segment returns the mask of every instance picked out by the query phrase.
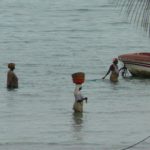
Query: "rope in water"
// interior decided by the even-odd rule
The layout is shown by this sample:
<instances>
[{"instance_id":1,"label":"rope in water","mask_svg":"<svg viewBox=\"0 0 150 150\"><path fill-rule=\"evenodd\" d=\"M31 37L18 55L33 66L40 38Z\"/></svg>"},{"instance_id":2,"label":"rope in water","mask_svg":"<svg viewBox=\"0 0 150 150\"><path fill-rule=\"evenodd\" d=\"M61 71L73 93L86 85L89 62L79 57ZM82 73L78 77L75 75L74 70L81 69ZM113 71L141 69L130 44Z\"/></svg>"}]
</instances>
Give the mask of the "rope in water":
<instances>
[{"instance_id":1,"label":"rope in water","mask_svg":"<svg viewBox=\"0 0 150 150\"><path fill-rule=\"evenodd\" d=\"M150 136L147 137L140 141L132 145L122 149L120 150L125 150L135 147L135 146L140 144L141 143L145 141L149 138L150 138Z\"/></svg>"}]
</instances>

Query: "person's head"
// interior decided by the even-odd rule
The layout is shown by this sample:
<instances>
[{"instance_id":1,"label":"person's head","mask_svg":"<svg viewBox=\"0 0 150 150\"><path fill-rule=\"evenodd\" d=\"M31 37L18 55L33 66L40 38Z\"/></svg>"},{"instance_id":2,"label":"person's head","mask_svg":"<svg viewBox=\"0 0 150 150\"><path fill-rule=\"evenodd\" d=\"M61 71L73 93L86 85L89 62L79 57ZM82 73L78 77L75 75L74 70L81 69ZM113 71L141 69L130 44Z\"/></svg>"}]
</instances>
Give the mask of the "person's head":
<instances>
[{"instance_id":1,"label":"person's head","mask_svg":"<svg viewBox=\"0 0 150 150\"><path fill-rule=\"evenodd\" d=\"M15 68L15 64L14 63L10 63L9 62L8 67L10 70L14 70Z\"/></svg>"},{"instance_id":2,"label":"person's head","mask_svg":"<svg viewBox=\"0 0 150 150\"><path fill-rule=\"evenodd\" d=\"M79 91L82 90L82 85L79 89Z\"/></svg>"},{"instance_id":3,"label":"person's head","mask_svg":"<svg viewBox=\"0 0 150 150\"><path fill-rule=\"evenodd\" d=\"M113 61L114 64L118 64L118 59L116 58L114 58Z\"/></svg>"}]
</instances>

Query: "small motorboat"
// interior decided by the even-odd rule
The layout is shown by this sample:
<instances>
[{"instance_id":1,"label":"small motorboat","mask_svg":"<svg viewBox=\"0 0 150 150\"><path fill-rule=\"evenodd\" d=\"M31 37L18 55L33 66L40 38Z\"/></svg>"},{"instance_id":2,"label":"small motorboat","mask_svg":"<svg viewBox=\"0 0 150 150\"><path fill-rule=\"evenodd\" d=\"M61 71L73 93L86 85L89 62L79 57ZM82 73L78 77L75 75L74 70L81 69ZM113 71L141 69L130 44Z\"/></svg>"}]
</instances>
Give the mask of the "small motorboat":
<instances>
[{"instance_id":1,"label":"small motorboat","mask_svg":"<svg viewBox=\"0 0 150 150\"><path fill-rule=\"evenodd\" d=\"M124 65L129 71L132 75L133 76L143 77L150 78L150 53L146 52L142 52L138 53L133 53L125 54L118 56L118 59L124 63Z\"/></svg>"}]
</instances>

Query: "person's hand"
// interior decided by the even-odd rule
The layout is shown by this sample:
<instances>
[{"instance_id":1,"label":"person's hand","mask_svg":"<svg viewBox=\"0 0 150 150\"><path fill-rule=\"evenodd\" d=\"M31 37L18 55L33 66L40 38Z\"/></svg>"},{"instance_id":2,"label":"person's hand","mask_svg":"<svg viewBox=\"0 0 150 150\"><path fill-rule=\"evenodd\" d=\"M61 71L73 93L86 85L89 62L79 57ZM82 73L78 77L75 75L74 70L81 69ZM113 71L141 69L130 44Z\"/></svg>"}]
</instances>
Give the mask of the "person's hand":
<instances>
[{"instance_id":1,"label":"person's hand","mask_svg":"<svg viewBox=\"0 0 150 150\"><path fill-rule=\"evenodd\" d=\"M86 96L85 98L86 104L88 99Z\"/></svg>"}]
</instances>

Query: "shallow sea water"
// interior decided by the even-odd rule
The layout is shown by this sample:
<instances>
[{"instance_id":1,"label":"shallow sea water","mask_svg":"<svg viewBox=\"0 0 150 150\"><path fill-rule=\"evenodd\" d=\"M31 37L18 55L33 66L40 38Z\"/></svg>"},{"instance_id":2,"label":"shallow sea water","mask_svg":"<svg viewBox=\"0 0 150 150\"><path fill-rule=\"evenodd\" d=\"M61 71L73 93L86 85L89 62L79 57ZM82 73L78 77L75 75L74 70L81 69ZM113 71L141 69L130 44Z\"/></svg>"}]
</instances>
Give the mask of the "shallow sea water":
<instances>
[{"instance_id":1,"label":"shallow sea water","mask_svg":"<svg viewBox=\"0 0 150 150\"><path fill-rule=\"evenodd\" d=\"M104 80L101 79L106 72L113 58L125 53L142 51L149 52L150 44L148 37L140 30L136 30L134 25L129 24L124 16L119 15L119 11L113 4L108 1L102 0L63 0L59 1L53 0L2 0L0 3L0 53L0 95L0 149L5 150L71 150L79 149L80 150L120 150L134 144L139 141L150 135L150 94L149 90L150 86L150 79L129 78L123 79L120 75L118 84L111 84L108 77ZM84 114L74 114L72 108L74 100L73 93L75 86L72 82L71 78L71 74L78 71L83 71L86 75L86 81L83 85L83 94L88 97L88 103L84 105ZM19 89L11 91L6 89L6 81L7 65L10 61L16 63L16 73L19 78ZM132 148L134 150L148 150L150 147L150 139L149 139ZM120 68L123 64L119 63Z\"/></svg>"}]
</instances>

